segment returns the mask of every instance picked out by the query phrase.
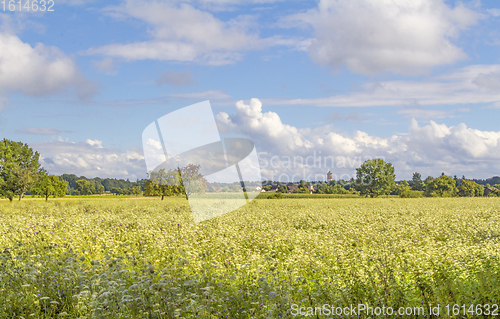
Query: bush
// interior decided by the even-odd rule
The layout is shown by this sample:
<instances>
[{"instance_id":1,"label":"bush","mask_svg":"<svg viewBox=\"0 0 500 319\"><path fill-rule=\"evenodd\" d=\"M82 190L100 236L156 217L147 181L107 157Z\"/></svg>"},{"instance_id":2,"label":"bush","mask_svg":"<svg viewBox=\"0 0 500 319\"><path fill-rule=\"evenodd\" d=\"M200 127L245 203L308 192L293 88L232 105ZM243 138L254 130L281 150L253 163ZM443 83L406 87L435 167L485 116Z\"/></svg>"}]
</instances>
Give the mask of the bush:
<instances>
[{"instance_id":1,"label":"bush","mask_svg":"<svg viewBox=\"0 0 500 319\"><path fill-rule=\"evenodd\" d=\"M453 197L457 197L458 195L458 193L450 192L443 192L441 196L438 192L432 192L429 197L437 197L435 198L442 197L448 198Z\"/></svg>"},{"instance_id":2,"label":"bush","mask_svg":"<svg viewBox=\"0 0 500 319\"><path fill-rule=\"evenodd\" d=\"M411 190L406 194L406 198L419 198L424 197L424 191L421 191Z\"/></svg>"},{"instance_id":3,"label":"bush","mask_svg":"<svg viewBox=\"0 0 500 319\"><path fill-rule=\"evenodd\" d=\"M281 199L283 198L283 194L281 193L277 193L270 195L266 198L269 199Z\"/></svg>"}]
</instances>

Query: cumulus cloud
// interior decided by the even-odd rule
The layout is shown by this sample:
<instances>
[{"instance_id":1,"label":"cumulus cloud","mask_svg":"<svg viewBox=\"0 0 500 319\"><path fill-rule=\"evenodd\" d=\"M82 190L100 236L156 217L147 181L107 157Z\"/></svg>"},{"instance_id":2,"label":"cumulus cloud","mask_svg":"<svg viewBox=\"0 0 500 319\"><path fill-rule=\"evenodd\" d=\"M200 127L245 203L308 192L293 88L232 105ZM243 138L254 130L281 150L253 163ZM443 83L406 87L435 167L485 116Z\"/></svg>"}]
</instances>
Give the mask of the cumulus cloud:
<instances>
[{"instance_id":1,"label":"cumulus cloud","mask_svg":"<svg viewBox=\"0 0 500 319\"><path fill-rule=\"evenodd\" d=\"M37 97L47 95L54 94L72 87L76 89L79 98L85 99L91 97L95 92L95 85L87 79L83 77L77 66L73 60L55 47L49 47L39 43L34 47L24 42L18 37L10 32L0 32L0 94L3 95L10 92L19 92L29 96L33 96Z\"/></svg>"},{"instance_id":2,"label":"cumulus cloud","mask_svg":"<svg viewBox=\"0 0 500 319\"><path fill-rule=\"evenodd\" d=\"M466 29L475 24L481 15L460 4L452 8L442 0L405 0L401 1L383 0L321 0L315 9L283 18L279 23L282 27L301 26L312 26L315 36L309 48L312 59L319 64L331 66L335 68L347 66L351 71L364 74L371 74L387 71L391 71L404 74L421 74L438 65L449 64L466 58L466 54L451 41L456 38Z\"/></svg>"},{"instance_id":3,"label":"cumulus cloud","mask_svg":"<svg viewBox=\"0 0 500 319\"><path fill-rule=\"evenodd\" d=\"M112 148L103 146L101 141L88 139L86 142L48 141L30 145L35 150L40 153L42 166L52 174L60 175L66 173L81 176L93 177L128 178L132 180L146 177L146 170L143 153L132 150L122 151Z\"/></svg>"},{"instance_id":4,"label":"cumulus cloud","mask_svg":"<svg viewBox=\"0 0 500 319\"><path fill-rule=\"evenodd\" d=\"M427 126L420 126L416 120L412 118L407 135L394 135L388 138L373 136L361 131L356 131L351 135L339 132L331 124L312 129L308 128L300 129L283 123L275 112L262 112L262 102L254 98L247 105L242 101L237 102L234 115L222 112L215 117L224 134L234 133L242 134L253 140L261 156L264 177L277 179L283 173L287 179L296 174L295 179L314 179L317 173L323 178L326 171L331 170L338 176L350 177L364 160L377 157L381 157L394 164L399 178L411 178L411 173L417 170L423 174L436 176L443 172L451 174L462 174L470 172L476 176L488 177L500 169L498 161L500 154L500 132L491 132L468 128L464 123L451 127L431 121ZM292 165L287 162L298 157Z\"/></svg>"},{"instance_id":5,"label":"cumulus cloud","mask_svg":"<svg viewBox=\"0 0 500 319\"><path fill-rule=\"evenodd\" d=\"M148 59L179 61L190 61L202 64L215 65L230 64L240 59L243 51L258 49L280 43L281 37L261 38L252 27L255 23L249 23L252 19L247 15L242 15L228 21L222 21L209 12L200 10L187 3L163 2L140 0L127 0L122 5L109 7L105 10L109 15L121 19L128 18L137 19L146 23L150 26L149 33L150 40L125 44L117 43L91 48L85 52L89 54L96 54L122 58L129 61Z\"/></svg>"}]
</instances>

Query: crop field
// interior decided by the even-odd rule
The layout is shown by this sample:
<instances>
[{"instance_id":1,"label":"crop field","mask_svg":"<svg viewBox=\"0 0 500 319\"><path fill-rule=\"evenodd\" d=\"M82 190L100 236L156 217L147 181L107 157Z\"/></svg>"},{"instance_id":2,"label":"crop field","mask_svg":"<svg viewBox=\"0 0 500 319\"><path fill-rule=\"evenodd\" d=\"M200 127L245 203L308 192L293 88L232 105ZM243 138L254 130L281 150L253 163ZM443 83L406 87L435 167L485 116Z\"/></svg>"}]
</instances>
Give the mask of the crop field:
<instances>
[{"instance_id":1,"label":"crop field","mask_svg":"<svg viewBox=\"0 0 500 319\"><path fill-rule=\"evenodd\" d=\"M343 306L365 304L375 307L425 307L440 304L442 318L444 305L475 305L498 304L500 300L500 198L430 198L408 199L390 198L368 199L361 198L323 199L258 199L236 211L195 225L186 199L170 198L164 200L118 199L91 199L7 202L0 201L1 258L0 263L0 318L294 318L293 305L302 307ZM317 314L310 318L336 318L340 316ZM461 311L455 318L478 317ZM390 318L410 318L394 314ZM413 317L429 318L428 313ZM353 316L367 318L368 314Z\"/></svg>"}]
</instances>

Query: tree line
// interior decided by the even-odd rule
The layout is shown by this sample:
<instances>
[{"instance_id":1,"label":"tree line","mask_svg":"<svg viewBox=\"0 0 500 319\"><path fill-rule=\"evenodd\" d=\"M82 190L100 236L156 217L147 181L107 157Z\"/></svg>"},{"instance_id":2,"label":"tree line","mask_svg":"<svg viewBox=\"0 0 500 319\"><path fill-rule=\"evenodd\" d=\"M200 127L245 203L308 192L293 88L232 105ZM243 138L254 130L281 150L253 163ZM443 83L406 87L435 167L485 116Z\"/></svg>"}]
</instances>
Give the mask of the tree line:
<instances>
[{"instance_id":1,"label":"tree line","mask_svg":"<svg viewBox=\"0 0 500 319\"><path fill-rule=\"evenodd\" d=\"M416 197L455 197L496 196L500 197L500 177L496 176L486 180L468 179L463 176L459 179L456 175L454 177L446 176L444 172L437 178L429 176L423 180L421 174L417 172L413 173L412 179L408 181L404 180L396 184L394 168L391 163L387 163L381 159L366 160L356 171L356 177L348 181L343 180L324 182L307 182L303 180L297 183L275 184L271 181L265 181L263 189L267 191L274 190L278 193L307 193L312 192L320 194L358 194L362 196L376 197L383 195L398 195L403 198ZM495 183L497 184L491 184L487 182ZM309 186L313 186L312 190Z\"/></svg>"},{"instance_id":2,"label":"tree line","mask_svg":"<svg viewBox=\"0 0 500 319\"><path fill-rule=\"evenodd\" d=\"M79 177L73 174L64 174L58 177L61 179L68 182L68 195L88 195L110 193L121 195L137 195L144 191L144 187L147 180L143 179L132 182L128 180L109 178L100 178L98 177L90 179L84 176Z\"/></svg>"},{"instance_id":3,"label":"tree line","mask_svg":"<svg viewBox=\"0 0 500 319\"><path fill-rule=\"evenodd\" d=\"M64 174L60 176L51 175L39 164L40 154L34 151L26 144L3 139L0 143L0 196L12 201L16 196L20 201L26 193L44 196L46 200L51 196L61 197L66 194L75 195L86 195L110 193L121 194L139 194L143 192L145 196L174 196L182 195L188 198L191 194L217 190L230 191L241 191L241 185L234 183L230 185L220 186L211 185L199 172L200 166L191 164L184 167L171 170L160 169L156 171L148 173L148 178L132 182L123 180L107 178L95 178L89 179L83 176L79 177L73 174ZM292 188L294 193L307 193L311 191L322 194L343 194L356 193L362 196L376 197L382 195L396 194L402 197L415 197L430 196L445 197L464 196L468 197L479 196L500 196L500 177L497 176L487 180L477 180L447 176L443 173L437 179L429 176L423 181L420 173L415 172L411 180L403 181L396 185L394 168L391 163L387 163L381 159L372 159L364 162L356 171L356 177L348 181L342 181L318 182L311 188L312 183L301 181L295 185L277 185L275 191L280 192L289 192ZM264 190L270 190L273 186L268 184L264 186Z\"/></svg>"},{"instance_id":4,"label":"tree line","mask_svg":"<svg viewBox=\"0 0 500 319\"><path fill-rule=\"evenodd\" d=\"M396 187L394 168L391 163L387 163L381 159L367 160L356 171L355 189L362 195L373 197L383 195L396 194L403 198L414 197L455 197L459 196L468 197L483 196L487 193L487 196L500 196L500 185L496 184L492 186L491 184L482 185L473 180L467 179L463 176L459 180L456 175L455 177L446 176L444 172L437 178L429 176L423 181L421 174L417 172L413 173L412 180L408 181L401 181Z\"/></svg>"}]
</instances>

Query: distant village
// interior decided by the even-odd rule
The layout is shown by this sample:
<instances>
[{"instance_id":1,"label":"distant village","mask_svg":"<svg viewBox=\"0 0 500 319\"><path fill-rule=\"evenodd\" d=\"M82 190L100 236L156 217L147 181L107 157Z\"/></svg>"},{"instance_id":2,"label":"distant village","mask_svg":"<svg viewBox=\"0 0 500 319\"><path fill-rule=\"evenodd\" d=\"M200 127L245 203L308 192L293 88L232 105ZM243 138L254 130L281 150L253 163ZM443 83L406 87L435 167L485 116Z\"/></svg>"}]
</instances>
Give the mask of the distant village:
<instances>
[{"instance_id":1,"label":"distant village","mask_svg":"<svg viewBox=\"0 0 500 319\"><path fill-rule=\"evenodd\" d=\"M327 171L326 177L325 181L312 181L307 182L303 180L296 182L278 182L274 181L250 182L244 182L245 187L238 183L227 184L223 183L213 183L208 186L207 192L236 192L240 191L255 192L293 193L311 194L315 193L324 194L358 194L354 186L354 179L346 180L333 180L333 175L331 171ZM477 185L481 189L478 196L489 196L491 195L500 196L500 177L496 176L485 180L473 180ZM391 194L395 195L400 193L399 186L407 185L409 190L418 190L422 191L424 189L419 189L413 185L411 180L409 184L405 181L396 181L396 187ZM461 180L454 176L457 186L461 183Z\"/></svg>"},{"instance_id":2,"label":"distant village","mask_svg":"<svg viewBox=\"0 0 500 319\"><path fill-rule=\"evenodd\" d=\"M308 193L310 194L319 192L322 193L329 193L324 189L327 187L335 187L337 193L342 193L346 194L354 192L353 180L347 181L340 180L338 181L334 181L332 172L328 171L326 175L326 181L312 182L307 182L303 180L296 182L287 182L289 183L272 181L252 182L244 182L245 186L244 188L240 183L227 184L221 183L211 183L207 190L209 192L232 192L245 190L251 192L270 192L293 193Z\"/></svg>"}]
</instances>

